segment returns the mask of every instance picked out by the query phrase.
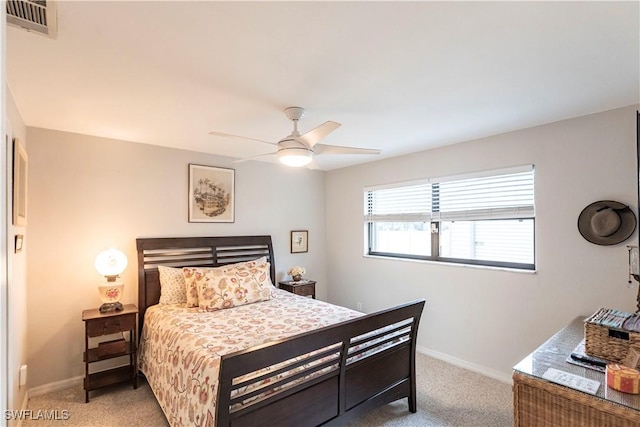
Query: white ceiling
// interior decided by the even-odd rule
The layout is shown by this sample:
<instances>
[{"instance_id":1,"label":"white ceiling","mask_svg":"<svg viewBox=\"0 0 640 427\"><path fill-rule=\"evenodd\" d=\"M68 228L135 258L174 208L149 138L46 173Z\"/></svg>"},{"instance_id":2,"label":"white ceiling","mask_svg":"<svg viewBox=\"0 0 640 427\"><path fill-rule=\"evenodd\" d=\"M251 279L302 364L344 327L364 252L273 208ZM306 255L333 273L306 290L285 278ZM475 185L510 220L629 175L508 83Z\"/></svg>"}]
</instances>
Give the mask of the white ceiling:
<instances>
[{"instance_id":1,"label":"white ceiling","mask_svg":"<svg viewBox=\"0 0 640 427\"><path fill-rule=\"evenodd\" d=\"M288 106L302 106L308 111L299 124L303 132L331 119L343 124L322 143L382 149L381 156L329 155L316 156L319 169L329 170L606 110L640 102L640 2L273 2L63 1L58 3L58 36L52 39L11 27L7 28L7 80L26 125L244 158L270 151L269 145L210 136L210 130L275 141L291 133L291 124L281 111Z\"/></svg>"}]
</instances>

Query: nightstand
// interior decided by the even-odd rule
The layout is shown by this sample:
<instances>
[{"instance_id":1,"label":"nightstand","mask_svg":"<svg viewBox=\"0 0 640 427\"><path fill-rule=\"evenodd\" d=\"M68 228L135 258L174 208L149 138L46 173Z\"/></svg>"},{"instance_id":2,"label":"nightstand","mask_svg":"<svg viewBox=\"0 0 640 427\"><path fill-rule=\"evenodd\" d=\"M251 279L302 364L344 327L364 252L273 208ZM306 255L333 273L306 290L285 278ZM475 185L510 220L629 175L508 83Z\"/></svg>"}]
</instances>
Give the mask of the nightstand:
<instances>
[{"instance_id":1,"label":"nightstand","mask_svg":"<svg viewBox=\"0 0 640 427\"><path fill-rule=\"evenodd\" d=\"M134 389L138 387L137 368L137 341L136 337L138 308L133 304L126 304L123 310L102 313L97 309L82 310L82 319L85 323L85 351L83 357L85 364L85 377L84 381L85 397L85 402L89 402L89 391L119 383L131 381ZM89 367L91 363L129 355L129 365L92 373L89 373ZM94 338L117 333L121 334L122 338L99 343L94 347L90 347L90 338ZM128 331L128 339L124 335Z\"/></svg>"},{"instance_id":2,"label":"nightstand","mask_svg":"<svg viewBox=\"0 0 640 427\"><path fill-rule=\"evenodd\" d=\"M297 282L293 281L282 281L278 282L280 288L286 291L293 293L297 295L306 296L310 296L315 300L315 288L316 282L309 280L302 280Z\"/></svg>"}]
</instances>

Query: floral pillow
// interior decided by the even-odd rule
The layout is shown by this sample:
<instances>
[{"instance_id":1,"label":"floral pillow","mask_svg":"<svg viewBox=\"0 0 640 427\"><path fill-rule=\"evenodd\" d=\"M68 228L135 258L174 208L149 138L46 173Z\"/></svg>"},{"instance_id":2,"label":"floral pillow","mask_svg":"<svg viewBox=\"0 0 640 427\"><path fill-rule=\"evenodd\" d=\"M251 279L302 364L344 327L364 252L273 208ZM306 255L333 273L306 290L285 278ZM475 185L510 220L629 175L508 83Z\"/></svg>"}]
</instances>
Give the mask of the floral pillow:
<instances>
[{"instance_id":1,"label":"floral pillow","mask_svg":"<svg viewBox=\"0 0 640 427\"><path fill-rule=\"evenodd\" d=\"M225 271L246 268L251 268L268 265L266 256L254 260L225 265L218 267L184 267L182 271L184 278L186 297L186 303L187 307L195 307L199 306L199 298L197 284L196 282L202 280L203 275L207 272L212 270L221 271Z\"/></svg>"},{"instance_id":2,"label":"floral pillow","mask_svg":"<svg viewBox=\"0 0 640 427\"><path fill-rule=\"evenodd\" d=\"M238 268L245 268L243 267L252 268L257 266L261 266L267 264L267 258L268 257L264 256L254 260L225 265L217 268L229 269Z\"/></svg>"},{"instance_id":3,"label":"floral pillow","mask_svg":"<svg viewBox=\"0 0 640 427\"><path fill-rule=\"evenodd\" d=\"M196 284L200 311L214 311L271 299L271 294L273 287L270 277L270 263L249 267L245 266L231 269L222 267L210 269L202 274L196 276Z\"/></svg>"},{"instance_id":4,"label":"floral pillow","mask_svg":"<svg viewBox=\"0 0 640 427\"><path fill-rule=\"evenodd\" d=\"M181 268L176 268L159 265L158 267L160 284L161 288L160 301L159 299L160 304L182 304L186 302L186 291L184 275Z\"/></svg>"}]
</instances>

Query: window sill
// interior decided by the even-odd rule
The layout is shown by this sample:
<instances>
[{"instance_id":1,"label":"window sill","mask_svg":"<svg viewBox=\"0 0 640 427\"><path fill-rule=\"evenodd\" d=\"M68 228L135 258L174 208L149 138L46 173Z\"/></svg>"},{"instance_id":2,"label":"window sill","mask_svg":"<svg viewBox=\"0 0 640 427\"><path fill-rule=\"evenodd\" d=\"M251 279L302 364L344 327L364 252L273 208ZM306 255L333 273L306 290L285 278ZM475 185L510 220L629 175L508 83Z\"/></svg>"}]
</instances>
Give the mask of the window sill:
<instances>
[{"instance_id":1,"label":"window sill","mask_svg":"<svg viewBox=\"0 0 640 427\"><path fill-rule=\"evenodd\" d=\"M366 258L393 261L407 262L425 264L464 268L479 269L501 271L516 273L532 274L536 274L537 270L522 269L505 267L492 266L468 264L447 262L445 261L436 261L395 257L390 257L375 255L370 255L364 254L363 257Z\"/></svg>"}]
</instances>

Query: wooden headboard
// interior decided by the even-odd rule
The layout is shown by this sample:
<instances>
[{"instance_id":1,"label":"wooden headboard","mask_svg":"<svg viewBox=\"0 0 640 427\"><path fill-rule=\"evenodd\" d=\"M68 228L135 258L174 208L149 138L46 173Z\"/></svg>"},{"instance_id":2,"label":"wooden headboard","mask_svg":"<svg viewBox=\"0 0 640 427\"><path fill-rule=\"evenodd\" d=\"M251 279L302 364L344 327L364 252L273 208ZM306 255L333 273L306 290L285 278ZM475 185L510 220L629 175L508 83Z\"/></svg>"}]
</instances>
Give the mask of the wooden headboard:
<instances>
[{"instance_id":1,"label":"wooden headboard","mask_svg":"<svg viewBox=\"0 0 640 427\"><path fill-rule=\"evenodd\" d=\"M197 266L214 267L238 262L247 261L266 256L270 264L270 272L272 283L276 285L274 257L271 236L222 236L220 237L185 237L163 238L140 238L136 239L138 257L138 286L139 332L141 332L147 307L158 304L160 296L160 287L158 265L164 265L172 267Z\"/></svg>"}]
</instances>

